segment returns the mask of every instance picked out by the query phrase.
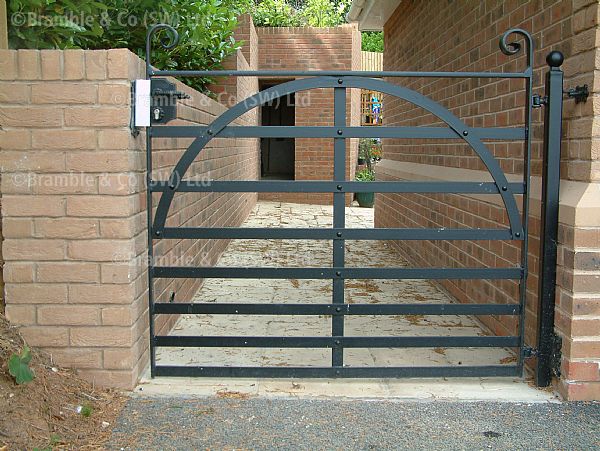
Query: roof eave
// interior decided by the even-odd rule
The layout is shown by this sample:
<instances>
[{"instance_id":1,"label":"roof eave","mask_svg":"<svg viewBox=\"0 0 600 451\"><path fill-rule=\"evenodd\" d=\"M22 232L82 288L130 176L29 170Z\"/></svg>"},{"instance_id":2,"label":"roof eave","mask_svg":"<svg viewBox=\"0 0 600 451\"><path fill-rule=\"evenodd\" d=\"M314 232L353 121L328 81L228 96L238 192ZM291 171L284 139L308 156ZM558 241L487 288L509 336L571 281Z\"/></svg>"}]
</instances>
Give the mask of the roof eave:
<instances>
[{"instance_id":1,"label":"roof eave","mask_svg":"<svg viewBox=\"0 0 600 451\"><path fill-rule=\"evenodd\" d=\"M385 23L401 2L401 0L353 0L347 18L348 22L356 22L361 31L382 31Z\"/></svg>"}]
</instances>

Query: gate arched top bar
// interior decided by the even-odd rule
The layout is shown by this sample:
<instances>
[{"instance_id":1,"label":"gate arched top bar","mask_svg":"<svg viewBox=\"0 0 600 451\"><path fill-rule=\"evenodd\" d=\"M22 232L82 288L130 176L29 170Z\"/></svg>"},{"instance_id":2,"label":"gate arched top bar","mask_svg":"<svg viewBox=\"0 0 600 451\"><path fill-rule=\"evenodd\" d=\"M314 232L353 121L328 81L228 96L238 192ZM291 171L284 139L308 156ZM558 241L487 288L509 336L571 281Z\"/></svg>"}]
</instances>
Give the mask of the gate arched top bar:
<instances>
[{"instance_id":1,"label":"gate arched top bar","mask_svg":"<svg viewBox=\"0 0 600 451\"><path fill-rule=\"evenodd\" d=\"M474 150L486 167L495 183L502 198L507 212L511 231L514 237L519 238L522 232L522 225L514 194L499 164L475 132L456 116L443 106L427 97L411 89L391 84L382 80L360 77L317 77L294 80L269 88L254 95L235 105L213 121L208 127L205 133L195 139L182 156L173 170L168 180L170 189L162 193L156 213L154 225L155 235L160 237L160 231L164 229L168 214L175 192L190 166L204 147L234 120L253 109L284 96L297 92L321 88L362 88L381 92L402 99L426 110L445 123Z\"/></svg>"}]
</instances>

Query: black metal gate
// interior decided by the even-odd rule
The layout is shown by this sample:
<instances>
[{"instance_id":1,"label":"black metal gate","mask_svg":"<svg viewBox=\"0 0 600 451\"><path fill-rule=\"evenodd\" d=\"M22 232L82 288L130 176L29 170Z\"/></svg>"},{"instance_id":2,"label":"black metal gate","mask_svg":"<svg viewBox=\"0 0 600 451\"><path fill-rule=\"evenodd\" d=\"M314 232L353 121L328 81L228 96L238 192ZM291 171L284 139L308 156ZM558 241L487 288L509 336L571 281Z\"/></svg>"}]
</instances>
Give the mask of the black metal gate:
<instances>
[{"instance_id":1,"label":"black metal gate","mask_svg":"<svg viewBox=\"0 0 600 451\"><path fill-rule=\"evenodd\" d=\"M527 275L529 196L532 109L546 103L547 112L546 167L554 176L545 186L544 216L553 234L542 244L542 254L552 267L552 241L556 259L556 218L562 94L562 58L558 52L551 53L546 97L532 96L533 46L529 33L519 29L510 30L500 39L500 50L507 55L520 53L521 43L507 41L510 35L517 35L524 41L527 66L523 72L348 72L254 71L195 71L155 70L150 63L152 39L157 32L167 33L161 43L167 49L177 44L177 32L168 25L156 25L147 36L147 80L162 77L254 76L276 78L297 78L262 91L228 110L208 126L151 126L147 128L147 180L150 193L161 193L154 215L152 195L148 195L150 338L152 375L248 377L420 377L443 376L520 376L523 371L525 358L530 354L524 344L524 327ZM185 173L203 148L215 137L330 138L334 140L334 179L330 181L215 181L206 184L184 181ZM494 182L428 182L378 181L367 184L346 180L346 139L364 137L450 139L462 140L472 148L488 170ZM183 192L216 192L220 193L269 192L333 193L333 228L174 228L165 226L174 194ZM492 229L420 229L392 228L359 229L347 228L345 222L345 194L366 192L411 193L495 194L501 197L508 217L508 227ZM333 244L333 266L320 268L206 267L154 266L152 257L154 241L168 239L264 239L331 240ZM348 268L345 264L345 240L512 240L521 242L521 263L519 267L490 268ZM525 127L485 128L469 127L446 108L415 91L373 77L413 77L471 79L520 79L525 81ZM326 279L333 281L332 300L327 304L171 303L154 299L154 280L160 278L215 278ZM520 294L513 304L348 304L343 297L345 279L514 279L520 282ZM155 316L173 314L254 315L326 315L332 318L331 335L326 337L155 336ZM344 335L344 318L350 315L513 315L520 319L519 335L511 336L401 337L350 337ZM183 347L324 348L331 348L331 365L326 367L273 367L159 366L155 359L156 347ZM517 362L511 365L420 367L349 367L344 365L344 348L405 348L409 347L509 347L518 349ZM334 95L334 126L230 126L234 120L252 109L289 94L317 88L333 89ZM349 88L366 89L397 97L426 110L444 122L446 127L351 127L346 125L346 95ZM167 137L194 138L167 180L152 180L152 140ZM524 176L522 181L509 183L498 162L483 143L485 139L525 142ZM554 286L553 274L543 272L540 318L546 322L540 326L540 353L547 340ZM548 371L544 355L540 354L541 371ZM518 206L518 196L522 197L522 212Z\"/></svg>"}]
</instances>

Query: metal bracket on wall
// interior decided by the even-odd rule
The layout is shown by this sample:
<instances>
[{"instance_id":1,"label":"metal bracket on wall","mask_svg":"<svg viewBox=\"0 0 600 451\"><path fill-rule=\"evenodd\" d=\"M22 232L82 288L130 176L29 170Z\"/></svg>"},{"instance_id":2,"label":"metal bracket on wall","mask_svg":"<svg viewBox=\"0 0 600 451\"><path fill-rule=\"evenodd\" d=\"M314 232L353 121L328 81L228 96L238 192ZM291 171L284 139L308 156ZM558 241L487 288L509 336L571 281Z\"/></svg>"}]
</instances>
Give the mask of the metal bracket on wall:
<instances>
[{"instance_id":1,"label":"metal bracket on wall","mask_svg":"<svg viewBox=\"0 0 600 451\"><path fill-rule=\"evenodd\" d=\"M132 82L130 90L130 96L132 104L130 116L130 122L129 126L132 136L136 137L141 133L136 123L135 113L136 107L136 82Z\"/></svg>"},{"instance_id":2,"label":"metal bracket on wall","mask_svg":"<svg viewBox=\"0 0 600 451\"><path fill-rule=\"evenodd\" d=\"M575 104L586 102L590 94L589 89L587 84L580 86L566 90L562 91L567 97L575 99ZM540 108L547 104L548 100L547 96L542 96L538 94L534 94L532 97L532 108Z\"/></svg>"},{"instance_id":3,"label":"metal bracket on wall","mask_svg":"<svg viewBox=\"0 0 600 451\"><path fill-rule=\"evenodd\" d=\"M571 88L562 92L570 98L574 98L576 103L586 102L589 96L589 89L587 84L580 86L576 86L575 88Z\"/></svg>"}]
</instances>

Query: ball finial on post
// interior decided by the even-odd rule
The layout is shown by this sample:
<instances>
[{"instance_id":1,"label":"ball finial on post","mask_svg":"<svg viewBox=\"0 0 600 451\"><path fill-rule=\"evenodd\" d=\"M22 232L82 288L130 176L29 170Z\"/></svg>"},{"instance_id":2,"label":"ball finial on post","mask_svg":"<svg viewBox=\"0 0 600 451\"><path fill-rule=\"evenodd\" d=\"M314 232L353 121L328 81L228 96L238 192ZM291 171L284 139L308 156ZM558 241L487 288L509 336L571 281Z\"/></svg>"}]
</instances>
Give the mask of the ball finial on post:
<instances>
[{"instance_id":1,"label":"ball finial on post","mask_svg":"<svg viewBox=\"0 0 600 451\"><path fill-rule=\"evenodd\" d=\"M549 66L553 68L557 68L561 66L563 64L564 60L564 55L559 51L552 51L546 56L546 61Z\"/></svg>"}]
</instances>

